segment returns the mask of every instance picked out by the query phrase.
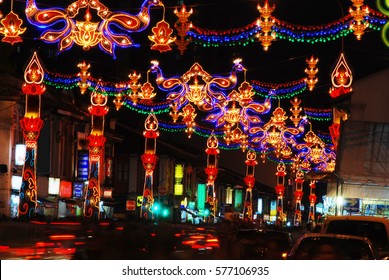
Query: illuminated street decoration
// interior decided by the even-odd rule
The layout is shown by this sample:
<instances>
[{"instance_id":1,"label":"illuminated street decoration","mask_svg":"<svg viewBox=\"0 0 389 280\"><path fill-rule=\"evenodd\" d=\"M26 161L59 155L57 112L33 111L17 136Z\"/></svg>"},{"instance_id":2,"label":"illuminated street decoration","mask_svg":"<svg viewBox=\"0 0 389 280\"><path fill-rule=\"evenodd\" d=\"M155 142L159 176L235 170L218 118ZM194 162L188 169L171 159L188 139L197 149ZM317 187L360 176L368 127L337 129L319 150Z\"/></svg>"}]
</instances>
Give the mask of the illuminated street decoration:
<instances>
[{"instance_id":1,"label":"illuminated street decoration","mask_svg":"<svg viewBox=\"0 0 389 280\"><path fill-rule=\"evenodd\" d=\"M193 12L193 8L188 11L186 10L186 6L182 5L180 10L174 9L174 13L178 18L178 19L174 26L178 33L179 39L174 41L182 56L187 47L190 42L190 41L187 37L187 32L190 30L191 26L191 22L188 21L188 19L191 15Z\"/></svg>"},{"instance_id":2,"label":"illuminated street decoration","mask_svg":"<svg viewBox=\"0 0 389 280\"><path fill-rule=\"evenodd\" d=\"M144 124L145 128L143 134L145 138L145 152L141 157L145 171L145 177L143 191L142 203L140 213L140 218L150 219L154 219L153 210L154 199L153 194L153 173L158 160L158 156L156 154L156 139L159 135L158 126L158 121L155 115L151 112L146 119Z\"/></svg>"},{"instance_id":3,"label":"illuminated street decoration","mask_svg":"<svg viewBox=\"0 0 389 280\"><path fill-rule=\"evenodd\" d=\"M150 22L150 15L149 10L151 6L161 5L160 0L147 0L143 1L139 14L133 15L123 12L112 12L104 5L97 0L79 0L69 5L66 9L60 8L38 9L34 0L27 0L25 13L30 23L40 28L47 29L52 26L61 25L65 26L61 29L57 30L53 29L45 30L40 37L45 43L54 43L58 42L60 52L70 49L75 43L87 50L97 45L104 51L115 58L115 48L118 47L124 48L138 45L134 44L128 33L140 32L146 29ZM90 9L96 10L97 15L101 18L99 22L93 22ZM83 21L77 20L76 16L80 13L80 9L86 9L85 15ZM125 32L119 33L114 33L112 26Z\"/></svg>"},{"instance_id":4,"label":"illuminated street decoration","mask_svg":"<svg viewBox=\"0 0 389 280\"><path fill-rule=\"evenodd\" d=\"M304 126L306 122L306 118L302 118L298 126L290 127L286 125L286 121L288 118L285 111L279 105L273 112L270 120L262 126L252 127L249 131L253 136L251 143L259 145L259 148L262 152L267 153L274 152L277 157L289 158L292 154L292 150L291 147L295 146L297 142L296 137L300 136L305 130Z\"/></svg>"},{"instance_id":5,"label":"illuminated street decoration","mask_svg":"<svg viewBox=\"0 0 389 280\"><path fill-rule=\"evenodd\" d=\"M305 80L310 91L314 91L313 90L315 86L318 81L317 75L318 71L318 69L316 66L318 62L318 59L311 56L310 59L306 59L306 62L308 66L309 67L305 69L305 72L308 76Z\"/></svg>"},{"instance_id":6,"label":"illuminated street decoration","mask_svg":"<svg viewBox=\"0 0 389 280\"><path fill-rule=\"evenodd\" d=\"M308 223L314 223L315 221L315 210L316 212L315 205L317 197L315 193L316 186L316 182L315 181L311 181L309 185L310 190L309 199L309 204L310 202L309 208L308 219Z\"/></svg>"},{"instance_id":7,"label":"illuminated street decoration","mask_svg":"<svg viewBox=\"0 0 389 280\"><path fill-rule=\"evenodd\" d=\"M247 82L245 81L239 86L238 91L234 90L229 94L227 99L222 103L217 103L214 105L216 113L207 115L206 120L209 121L214 122L216 127L222 127L224 134L224 139L229 146L230 142L240 144L242 151L245 151L248 145L248 135L244 132L248 131L252 127L260 125L263 121L257 116L260 114L264 114L268 113L271 107L271 101L267 98L262 105L261 103L254 102L253 97L255 94L252 90L252 86ZM250 112L254 112L255 114L250 114ZM243 131L239 127L240 125L243 129Z\"/></svg>"},{"instance_id":8,"label":"illuminated street decoration","mask_svg":"<svg viewBox=\"0 0 389 280\"><path fill-rule=\"evenodd\" d=\"M127 85L124 83L117 83L119 84L115 84L115 86L119 91L116 95L114 100L113 101L114 104L117 111L124 105L124 100L127 96L126 93Z\"/></svg>"},{"instance_id":9,"label":"illuminated street decoration","mask_svg":"<svg viewBox=\"0 0 389 280\"><path fill-rule=\"evenodd\" d=\"M218 144L219 144L218 140L213 133L207 140L207 147L205 151L207 155L207 167L205 168L205 172L207 175L207 182L206 204L209 205L209 219L206 218L205 220L211 221L212 217L216 217L216 207L217 209L216 202L215 182L218 172L218 156L220 152L218 148Z\"/></svg>"},{"instance_id":10,"label":"illuminated street decoration","mask_svg":"<svg viewBox=\"0 0 389 280\"><path fill-rule=\"evenodd\" d=\"M161 3L163 7L163 17L162 21L159 21L156 26L152 28L153 35L149 36L149 40L154 44L151 46L151 50L157 50L161 53L164 52L172 50L170 49L172 48L168 45L176 41L176 37L169 37L173 34L173 29L169 27L171 26L165 21L165 6Z\"/></svg>"},{"instance_id":11,"label":"illuminated street decoration","mask_svg":"<svg viewBox=\"0 0 389 280\"><path fill-rule=\"evenodd\" d=\"M104 91L101 87L100 83L98 83L90 96L91 106L89 106L88 110L91 115L91 121L92 129L88 137L89 143L89 155L90 167L87 188L85 195L84 212L83 210L84 218L91 219L100 219L100 195L101 197L100 185L102 178L102 174L101 170L104 152L104 147L106 139L104 136L104 127L105 117L109 110L107 106L108 97L104 93Z\"/></svg>"},{"instance_id":12,"label":"illuminated street decoration","mask_svg":"<svg viewBox=\"0 0 389 280\"><path fill-rule=\"evenodd\" d=\"M342 95L348 94L348 93L352 92L352 87L351 87L353 79L353 75L351 70L347 63L346 59L345 58L344 53L341 53L335 66L331 74L331 77L332 87L329 92L329 93L332 98L336 98Z\"/></svg>"},{"instance_id":13,"label":"illuminated street decoration","mask_svg":"<svg viewBox=\"0 0 389 280\"><path fill-rule=\"evenodd\" d=\"M364 0L351 0L353 3L354 8L350 7L349 12L353 19L352 23L350 24L350 28L354 33L358 40L360 40L362 35L364 34L365 29L369 26L369 22L365 19L369 14L369 8L366 6L363 7L364 3Z\"/></svg>"},{"instance_id":14,"label":"illuminated street decoration","mask_svg":"<svg viewBox=\"0 0 389 280\"><path fill-rule=\"evenodd\" d=\"M258 163L256 160L256 152L251 150L250 149L247 153L246 158L245 165L246 163L246 175L244 178L244 180L247 186L244 205L243 210L243 217L249 220L250 221L252 221L253 217L252 189L255 187L255 167Z\"/></svg>"},{"instance_id":15,"label":"illuminated street decoration","mask_svg":"<svg viewBox=\"0 0 389 280\"><path fill-rule=\"evenodd\" d=\"M292 104L292 108L290 108L290 110L292 114L289 118L293 123L295 127L297 127L302 119L303 118L301 114L302 108L301 106L300 108L301 100L296 97L294 99L289 102Z\"/></svg>"},{"instance_id":16,"label":"illuminated street decoration","mask_svg":"<svg viewBox=\"0 0 389 280\"><path fill-rule=\"evenodd\" d=\"M128 96L130 98L134 105L136 105L138 101L138 100L142 98L142 94L138 94L138 92L142 85L139 82L140 77L141 79L141 74L139 74L135 71L134 70L132 74L131 72L128 76L130 79L130 80L127 87L131 89L131 91Z\"/></svg>"},{"instance_id":17,"label":"illuminated street decoration","mask_svg":"<svg viewBox=\"0 0 389 280\"><path fill-rule=\"evenodd\" d=\"M329 126L329 129L333 145L334 145L334 149L335 151L337 150L340 134L340 130L341 120L344 121L348 120L349 116L349 114L343 110L342 109L334 108L333 109L333 122L331 126Z\"/></svg>"},{"instance_id":18,"label":"illuminated street decoration","mask_svg":"<svg viewBox=\"0 0 389 280\"><path fill-rule=\"evenodd\" d=\"M287 173L286 172L286 165L281 161L277 166L277 170L276 174L277 178L277 186L276 184L275 189L277 196L277 219L281 221L282 222L286 219L283 208L283 199L285 191L285 177Z\"/></svg>"},{"instance_id":19,"label":"illuminated street decoration","mask_svg":"<svg viewBox=\"0 0 389 280\"><path fill-rule=\"evenodd\" d=\"M152 61L151 71L157 75L156 80L158 87L162 90L169 92L166 98L169 101L174 105L172 107L174 119L177 120L176 116L179 115L183 117L186 124L189 135L193 132L193 128L195 125L194 119L196 115L195 110L192 104L197 106L200 110L205 112L212 111L217 103L222 104L221 106L227 102L227 97L224 91L231 89L237 84L237 72L244 69L240 62L242 61L239 59L234 61L234 65L228 77L213 76L203 70L203 68L197 63L193 64L189 70L180 77L164 78L161 70L157 61Z\"/></svg>"},{"instance_id":20,"label":"illuminated street decoration","mask_svg":"<svg viewBox=\"0 0 389 280\"><path fill-rule=\"evenodd\" d=\"M304 173L300 168L297 172L296 171L295 186L295 190L294 194L295 198L295 204L294 221L294 225L299 227L302 223L301 206L303 194Z\"/></svg>"},{"instance_id":21,"label":"illuminated street decoration","mask_svg":"<svg viewBox=\"0 0 389 280\"><path fill-rule=\"evenodd\" d=\"M37 142L43 125L43 121L40 117L41 101L41 95L47 90L43 84L44 71L42 67L36 52L35 51L32 57L24 72L24 78L25 82L22 87L22 91L26 95L25 110L25 115L20 121L20 125L23 131L23 135L26 145L26 155L22 173L22 183L19 196L20 199L19 204L18 215L21 220L29 220L35 216L37 203L37 188L38 190L36 174Z\"/></svg>"},{"instance_id":22,"label":"illuminated street decoration","mask_svg":"<svg viewBox=\"0 0 389 280\"><path fill-rule=\"evenodd\" d=\"M15 42L16 43L22 42L22 39L20 37L26 30L26 28L20 28L23 23L23 22L19 17L18 15L13 12L13 0L11 0L11 11L5 17L5 18L0 21L1 25L0 28L0 32L4 37L2 40L2 42L10 43L12 46ZM0 12L0 14L0 19L2 16Z\"/></svg>"},{"instance_id":23,"label":"illuminated street decoration","mask_svg":"<svg viewBox=\"0 0 389 280\"><path fill-rule=\"evenodd\" d=\"M329 147L313 132L311 128L304 137L304 143L300 143L295 145L295 149L298 157L302 159L302 163L304 163L303 169L306 170L314 169L317 171L323 171L327 172L333 169L334 167L336 156L335 152Z\"/></svg>"},{"instance_id":24,"label":"illuminated street decoration","mask_svg":"<svg viewBox=\"0 0 389 280\"><path fill-rule=\"evenodd\" d=\"M377 0L377 6L380 12L381 12L387 16L389 16L389 2L386 0ZM384 26L383 26L381 35L382 39L382 40L387 47L389 47L389 21L387 21Z\"/></svg>"},{"instance_id":25,"label":"illuminated street decoration","mask_svg":"<svg viewBox=\"0 0 389 280\"><path fill-rule=\"evenodd\" d=\"M80 81L78 84L79 88L80 88L81 94L84 94L88 88L89 88L90 84L88 81L89 77L90 79L90 74L88 71L90 67L90 64L88 64L84 61L77 65L78 68L80 68L80 72L78 74Z\"/></svg>"},{"instance_id":26,"label":"illuminated street decoration","mask_svg":"<svg viewBox=\"0 0 389 280\"><path fill-rule=\"evenodd\" d=\"M386 24L388 21L387 17L379 12L369 7L369 12L358 25L356 19L360 19L360 14L366 13L366 8L360 9L356 8L353 12L356 16L355 19L350 13L337 20L319 25L312 25L308 26L290 23L272 16L272 25L271 29L277 40L286 40L289 42L301 44L308 44L329 43L342 38L354 34L356 35L365 30L368 21L370 31L380 31L385 24L385 31L389 28ZM229 29L215 31L213 28L208 29L199 27L194 24L191 25L191 30L186 33L189 41L197 45L204 47L217 47L226 46L230 47L243 46L258 42L257 38L262 29L257 23L257 19L253 21L245 26ZM385 11L381 9L382 13L387 14L388 7ZM384 0L376 0L383 2Z\"/></svg>"},{"instance_id":27,"label":"illuminated street decoration","mask_svg":"<svg viewBox=\"0 0 389 280\"><path fill-rule=\"evenodd\" d=\"M270 20L271 15L274 11L275 9L275 5L271 6L269 4L267 0L265 0L263 7L258 4L257 9L259 10L261 17L262 18L258 20L258 25L261 29L262 32L257 35L262 45L264 50L267 51L272 41L276 38L276 34L272 31L272 27L275 21L274 19Z\"/></svg>"}]
</instances>

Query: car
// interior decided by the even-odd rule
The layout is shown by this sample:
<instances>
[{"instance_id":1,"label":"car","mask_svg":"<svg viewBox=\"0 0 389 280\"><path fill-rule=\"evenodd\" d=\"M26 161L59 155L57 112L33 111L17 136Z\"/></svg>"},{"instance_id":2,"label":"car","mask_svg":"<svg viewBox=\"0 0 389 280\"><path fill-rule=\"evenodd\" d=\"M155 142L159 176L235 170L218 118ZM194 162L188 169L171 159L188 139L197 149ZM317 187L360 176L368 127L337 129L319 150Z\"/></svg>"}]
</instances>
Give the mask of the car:
<instances>
[{"instance_id":1,"label":"car","mask_svg":"<svg viewBox=\"0 0 389 280\"><path fill-rule=\"evenodd\" d=\"M285 230L269 228L260 228L258 229L240 229L237 234L235 250L237 260L238 259L246 259L279 260L284 259L292 247L293 243L293 239L291 234Z\"/></svg>"},{"instance_id":2,"label":"car","mask_svg":"<svg viewBox=\"0 0 389 280\"><path fill-rule=\"evenodd\" d=\"M380 217L368 216L328 216L324 221L321 227L321 233L344 234L355 235L369 238L377 248L380 253L382 257L389 256L389 220L385 218Z\"/></svg>"},{"instance_id":3,"label":"car","mask_svg":"<svg viewBox=\"0 0 389 280\"><path fill-rule=\"evenodd\" d=\"M368 238L352 235L331 234L319 233L306 233L298 239L290 251L286 259L293 260L376 260L381 259L377 250L373 244Z\"/></svg>"}]
</instances>

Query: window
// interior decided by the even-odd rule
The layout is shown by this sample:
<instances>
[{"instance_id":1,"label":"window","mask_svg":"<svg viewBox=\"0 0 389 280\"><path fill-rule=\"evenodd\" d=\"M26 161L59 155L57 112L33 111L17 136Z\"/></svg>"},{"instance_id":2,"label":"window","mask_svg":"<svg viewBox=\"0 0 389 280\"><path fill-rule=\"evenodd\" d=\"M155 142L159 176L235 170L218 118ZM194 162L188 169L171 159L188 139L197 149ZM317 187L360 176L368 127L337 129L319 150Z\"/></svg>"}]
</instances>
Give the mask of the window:
<instances>
[{"instance_id":1,"label":"window","mask_svg":"<svg viewBox=\"0 0 389 280\"><path fill-rule=\"evenodd\" d=\"M127 161L119 161L117 164L117 181L128 181L129 179L129 162Z\"/></svg>"}]
</instances>

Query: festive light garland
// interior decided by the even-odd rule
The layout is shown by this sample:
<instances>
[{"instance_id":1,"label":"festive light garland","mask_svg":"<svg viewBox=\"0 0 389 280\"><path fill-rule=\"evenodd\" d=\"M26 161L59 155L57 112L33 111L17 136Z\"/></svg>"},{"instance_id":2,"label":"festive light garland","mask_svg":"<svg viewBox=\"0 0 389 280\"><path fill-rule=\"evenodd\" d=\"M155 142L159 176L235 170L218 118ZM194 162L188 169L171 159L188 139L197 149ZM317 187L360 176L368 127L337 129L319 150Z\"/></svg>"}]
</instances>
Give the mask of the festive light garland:
<instances>
[{"instance_id":1,"label":"festive light garland","mask_svg":"<svg viewBox=\"0 0 389 280\"><path fill-rule=\"evenodd\" d=\"M327 24L311 26L306 26L288 23L273 17L274 22L272 29L277 39L293 42L313 44L320 43L326 43L350 35L354 33L351 27L353 23L353 17L349 14L336 21ZM193 43L204 47L239 46L245 46L251 43L258 43L257 36L261 32L261 28L255 21L244 27L232 29L216 31L198 27L192 24L192 28L187 34L190 39ZM370 14L365 17L365 21L368 22L368 28L374 31L378 31L388 24L388 19L385 10L381 9L383 13L376 11L369 7Z\"/></svg>"}]
</instances>

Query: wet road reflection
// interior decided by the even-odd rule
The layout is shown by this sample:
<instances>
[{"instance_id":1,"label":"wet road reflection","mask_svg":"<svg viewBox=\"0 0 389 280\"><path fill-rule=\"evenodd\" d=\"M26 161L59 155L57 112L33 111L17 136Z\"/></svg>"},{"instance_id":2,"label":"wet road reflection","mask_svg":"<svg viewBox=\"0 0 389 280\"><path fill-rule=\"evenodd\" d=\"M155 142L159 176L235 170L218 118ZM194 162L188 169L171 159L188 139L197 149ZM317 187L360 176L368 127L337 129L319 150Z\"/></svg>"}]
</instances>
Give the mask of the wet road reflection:
<instances>
[{"instance_id":1,"label":"wet road reflection","mask_svg":"<svg viewBox=\"0 0 389 280\"><path fill-rule=\"evenodd\" d=\"M0 259L4 260L23 259L35 259L48 260L52 259L83 260L108 260L115 259L119 260L130 259L213 259L219 247L219 241L213 229L205 227L197 227L193 225L162 223L157 224L149 221L136 220L132 221L117 221L75 222L71 221L51 222L40 222L36 221L26 222L0 222Z\"/></svg>"}]
</instances>

